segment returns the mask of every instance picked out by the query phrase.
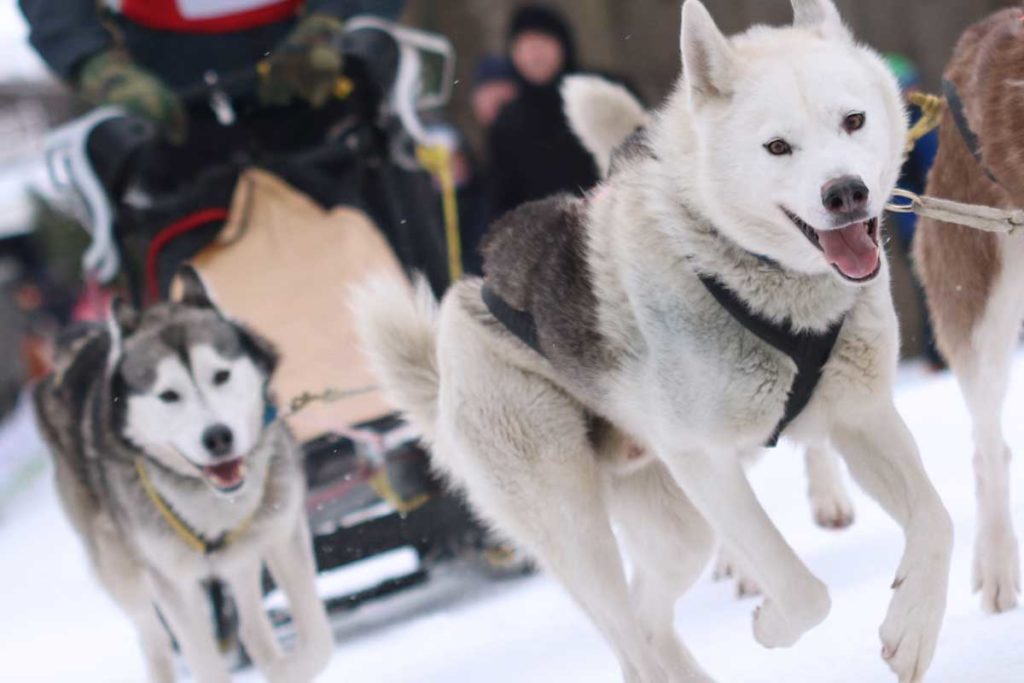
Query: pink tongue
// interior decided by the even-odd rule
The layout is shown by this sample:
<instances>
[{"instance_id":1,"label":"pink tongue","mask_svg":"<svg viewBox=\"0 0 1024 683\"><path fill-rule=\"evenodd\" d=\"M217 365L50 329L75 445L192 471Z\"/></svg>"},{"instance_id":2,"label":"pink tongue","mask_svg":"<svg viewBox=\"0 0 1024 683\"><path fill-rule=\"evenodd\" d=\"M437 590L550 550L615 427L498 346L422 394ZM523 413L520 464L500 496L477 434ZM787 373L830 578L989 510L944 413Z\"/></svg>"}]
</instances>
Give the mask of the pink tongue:
<instances>
[{"instance_id":1,"label":"pink tongue","mask_svg":"<svg viewBox=\"0 0 1024 683\"><path fill-rule=\"evenodd\" d=\"M867 222L859 222L841 229L816 232L828 263L835 265L843 274L852 279L863 279L872 274L879 265L879 247L870 236Z\"/></svg>"},{"instance_id":2,"label":"pink tongue","mask_svg":"<svg viewBox=\"0 0 1024 683\"><path fill-rule=\"evenodd\" d=\"M229 487L239 482L241 478L241 459L237 459L218 465L204 468L207 473L220 485Z\"/></svg>"}]
</instances>

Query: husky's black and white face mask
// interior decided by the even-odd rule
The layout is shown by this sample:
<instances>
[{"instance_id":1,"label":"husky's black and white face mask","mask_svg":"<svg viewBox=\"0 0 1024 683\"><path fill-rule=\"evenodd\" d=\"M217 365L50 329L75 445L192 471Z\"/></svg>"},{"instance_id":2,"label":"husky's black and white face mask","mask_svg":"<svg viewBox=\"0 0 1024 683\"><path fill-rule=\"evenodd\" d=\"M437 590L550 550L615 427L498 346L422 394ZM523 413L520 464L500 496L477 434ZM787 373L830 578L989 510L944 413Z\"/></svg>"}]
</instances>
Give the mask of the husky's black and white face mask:
<instances>
[{"instance_id":1,"label":"husky's black and white face mask","mask_svg":"<svg viewBox=\"0 0 1024 683\"><path fill-rule=\"evenodd\" d=\"M112 345L110 364L115 413L121 435L149 457L184 476L201 478L219 493L232 493L244 488L249 455L262 438L268 407L266 387L278 359L268 342L225 317L212 302L197 274L191 268L182 270L184 294L181 302L160 304L139 314L122 304L115 304L111 325Z\"/></svg>"}]
</instances>

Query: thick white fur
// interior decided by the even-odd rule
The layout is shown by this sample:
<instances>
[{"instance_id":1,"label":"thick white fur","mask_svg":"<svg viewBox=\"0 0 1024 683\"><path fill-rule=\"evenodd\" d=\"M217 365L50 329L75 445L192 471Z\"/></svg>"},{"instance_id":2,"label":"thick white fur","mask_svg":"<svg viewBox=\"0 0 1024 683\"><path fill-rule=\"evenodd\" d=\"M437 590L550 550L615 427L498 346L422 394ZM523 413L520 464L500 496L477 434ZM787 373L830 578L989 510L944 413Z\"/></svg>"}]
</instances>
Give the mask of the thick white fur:
<instances>
[{"instance_id":1,"label":"thick white fur","mask_svg":"<svg viewBox=\"0 0 1024 683\"><path fill-rule=\"evenodd\" d=\"M564 80L561 90L565 110L571 127L584 146L594 157L602 176L606 175L609 169L612 153L635 129L648 124L648 115L642 104L623 86L595 76L570 76Z\"/></svg>"},{"instance_id":2,"label":"thick white fur","mask_svg":"<svg viewBox=\"0 0 1024 683\"><path fill-rule=\"evenodd\" d=\"M354 290L352 300L357 325L364 348L370 350L368 356L374 371L381 380L385 393L394 406L424 428L426 437L432 440L437 414L439 378L437 368L436 335L437 304L425 278L416 279L411 297L407 283L390 278L378 278Z\"/></svg>"},{"instance_id":3,"label":"thick white fur","mask_svg":"<svg viewBox=\"0 0 1024 683\"><path fill-rule=\"evenodd\" d=\"M607 174L613 151L638 128L649 125L650 118L637 98L625 88L597 76L582 75L567 77L561 89L570 123L585 148L594 155L603 175ZM805 456L809 495L813 518L820 527L835 529L844 528L853 523L854 513L853 505L845 486L836 453L826 444L807 447ZM721 557L715 579L736 577L738 594L742 596L756 593L755 583L747 577L726 557Z\"/></svg>"},{"instance_id":4,"label":"thick white fur","mask_svg":"<svg viewBox=\"0 0 1024 683\"><path fill-rule=\"evenodd\" d=\"M885 659L901 681L921 681L933 655L945 607L952 533L948 515L924 471L916 446L891 400L899 344L886 264L875 280L857 287L842 280L778 208L783 204L813 225L822 225L821 186L832 177L858 174L870 188L872 213L880 213L901 166L905 122L897 86L877 54L852 43L829 0L798 1L804 24L790 28L757 28L729 40L722 36L698 0L686 0L681 41L687 71L676 92L652 120L649 141L658 158L635 160L616 173L586 204L587 265L598 304L597 325L613 363L579 383L488 321L477 279L461 281L445 296L436 322L393 289L372 288L361 297L363 338L385 385L433 440L433 461L465 489L476 510L535 556L583 608L615 652L627 681L706 681L705 673L673 632L671 606L698 574L712 550L712 529L766 596L753 618L754 637L767 647L790 646L828 614L827 588L803 565L761 508L745 477L741 459L758 449L777 422L793 373L792 363L750 337L705 291L695 272L711 272L764 316L790 319L799 328L822 329L846 310L842 332L813 399L785 435L807 446L834 442L856 480L898 521L907 539L889 609L880 631ZM649 466L627 471L607 468L595 450L588 414L599 414L655 455ZM789 135L802 152L789 159L770 158L761 145L775 135ZM620 524L636 573L628 583L611 524ZM865 112L869 123L857 136L841 132L842 117L852 109ZM432 359L425 334L437 325ZM436 372L436 390L422 384ZM782 267L767 264L752 254L763 254Z\"/></svg>"}]
</instances>

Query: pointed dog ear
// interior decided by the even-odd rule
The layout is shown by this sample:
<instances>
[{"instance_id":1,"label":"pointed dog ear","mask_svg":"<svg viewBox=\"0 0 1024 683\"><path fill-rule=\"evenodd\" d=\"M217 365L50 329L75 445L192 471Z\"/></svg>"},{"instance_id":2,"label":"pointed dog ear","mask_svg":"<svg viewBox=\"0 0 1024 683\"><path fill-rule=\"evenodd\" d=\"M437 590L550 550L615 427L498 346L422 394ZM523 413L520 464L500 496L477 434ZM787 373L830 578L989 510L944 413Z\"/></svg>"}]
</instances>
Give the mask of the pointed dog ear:
<instances>
[{"instance_id":1,"label":"pointed dog ear","mask_svg":"<svg viewBox=\"0 0 1024 683\"><path fill-rule=\"evenodd\" d=\"M852 40L852 35L844 24L838 11L832 0L791 0L794 12L794 26L818 31L827 38Z\"/></svg>"},{"instance_id":2,"label":"pointed dog ear","mask_svg":"<svg viewBox=\"0 0 1024 683\"><path fill-rule=\"evenodd\" d=\"M181 284L181 293L180 302L187 306L213 309L217 308L209 294L203 281L197 270L191 265L185 264L180 267L176 274L176 278Z\"/></svg>"},{"instance_id":3,"label":"pointed dog ear","mask_svg":"<svg viewBox=\"0 0 1024 683\"><path fill-rule=\"evenodd\" d=\"M269 340L255 332L245 325L232 321L232 325L236 328L241 346L244 353L253 359L257 366L264 374L268 378L272 376L279 362L279 354L275 346Z\"/></svg>"},{"instance_id":4,"label":"pointed dog ear","mask_svg":"<svg viewBox=\"0 0 1024 683\"><path fill-rule=\"evenodd\" d=\"M735 54L725 35L720 31L705 7L699 0L686 0L683 5L680 41L685 81L690 93L691 103L699 104L716 99L727 98L731 95L737 67Z\"/></svg>"},{"instance_id":5,"label":"pointed dog ear","mask_svg":"<svg viewBox=\"0 0 1024 683\"><path fill-rule=\"evenodd\" d=\"M111 325L116 328L119 339L123 339L134 333L138 326L140 321L140 315L133 305L119 295L112 299L109 316L109 320Z\"/></svg>"},{"instance_id":6,"label":"pointed dog ear","mask_svg":"<svg viewBox=\"0 0 1024 683\"><path fill-rule=\"evenodd\" d=\"M134 333L138 327L141 317L138 311L128 301L117 295L111 302L107 323L110 336L110 348L108 360L108 370L112 370L122 354L124 339Z\"/></svg>"}]
</instances>

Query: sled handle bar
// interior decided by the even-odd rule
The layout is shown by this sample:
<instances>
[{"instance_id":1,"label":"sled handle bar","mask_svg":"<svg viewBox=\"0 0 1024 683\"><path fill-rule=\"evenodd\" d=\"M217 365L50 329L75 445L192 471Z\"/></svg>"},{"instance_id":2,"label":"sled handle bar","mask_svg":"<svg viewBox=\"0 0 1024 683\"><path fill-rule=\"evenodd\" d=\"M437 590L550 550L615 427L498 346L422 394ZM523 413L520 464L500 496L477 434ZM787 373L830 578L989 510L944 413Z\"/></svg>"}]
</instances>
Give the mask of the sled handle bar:
<instances>
[{"instance_id":1,"label":"sled handle bar","mask_svg":"<svg viewBox=\"0 0 1024 683\"><path fill-rule=\"evenodd\" d=\"M373 64L378 58L387 59L391 55L366 55L359 52L374 47L360 42L356 35L362 32L377 32L383 34L395 48L394 74L377 74L377 79L385 81L379 85L390 85L385 104L399 119L403 127L418 145L430 145L436 142L424 127L419 114L420 110L441 107L450 100L454 76L454 50L449 40L442 36L406 27L374 16L356 16L346 23L341 49L349 55ZM237 121L230 94L252 90L266 74L269 64L265 58L254 67L224 74L212 70L205 73L203 82L180 89L177 94L186 104L207 101L221 125L230 126ZM440 71L436 76L433 91L427 91L424 87L424 55L440 59ZM354 89L353 80L342 74L335 82L332 95L338 99L346 99Z\"/></svg>"}]
</instances>

